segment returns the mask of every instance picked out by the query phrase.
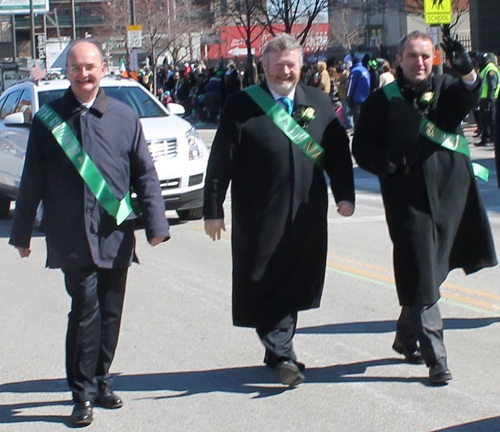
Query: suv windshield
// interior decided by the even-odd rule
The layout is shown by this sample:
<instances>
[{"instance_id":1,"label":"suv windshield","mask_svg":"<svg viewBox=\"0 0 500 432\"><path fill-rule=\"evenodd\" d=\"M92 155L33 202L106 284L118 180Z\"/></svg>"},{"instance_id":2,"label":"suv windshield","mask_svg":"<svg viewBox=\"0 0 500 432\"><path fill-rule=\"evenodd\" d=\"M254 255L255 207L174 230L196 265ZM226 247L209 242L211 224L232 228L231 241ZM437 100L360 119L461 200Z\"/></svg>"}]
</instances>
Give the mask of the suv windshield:
<instances>
[{"instance_id":1,"label":"suv windshield","mask_svg":"<svg viewBox=\"0 0 500 432\"><path fill-rule=\"evenodd\" d=\"M167 115L155 102L149 94L136 87L101 87L105 92L107 96L112 97L121 101L133 109L140 118L149 117L165 117ZM64 88L59 90L55 90L39 91L39 105L40 107L45 104L63 96L66 90Z\"/></svg>"}]
</instances>

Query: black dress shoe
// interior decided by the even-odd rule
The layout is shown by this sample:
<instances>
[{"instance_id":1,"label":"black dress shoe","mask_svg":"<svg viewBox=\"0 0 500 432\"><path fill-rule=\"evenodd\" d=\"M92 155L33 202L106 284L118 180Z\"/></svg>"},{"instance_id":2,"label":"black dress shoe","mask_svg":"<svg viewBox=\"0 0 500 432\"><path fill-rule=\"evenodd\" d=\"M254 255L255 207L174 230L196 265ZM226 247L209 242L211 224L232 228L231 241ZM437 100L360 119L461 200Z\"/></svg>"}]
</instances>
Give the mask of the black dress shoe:
<instances>
[{"instance_id":1,"label":"black dress shoe","mask_svg":"<svg viewBox=\"0 0 500 432\"><path fill-rule=\"evenodd\" d=\"M435 385L447 385L448 381L452 380L452 376L447 366L446 360L447 359L443 358L439 360L429 368L429 380L430 384Z\"/></svg>"},{"instance_id":2,"label":"black dress shoe","mask_svg":"<svg viewBox=\"0 0 500 432\"><path fill-rule=\"evenodd\" d=\"M290 387L294 387L305 381L305 377L300 371L298 366L295 361L291 360L284 360L276 366L277 377L278 381L282 384L288 385Z\"/></svg>"},{"instance_id":3,"label":"black dress shoe","mask_svg":"<svg viewBox=\"0 0 500 432\"><path fill-rule=\"evenodd\" d=\"M273 362L271 361L266 357L264 360L265 365L272 368L276 368L280 361L276 362L277 361ZM289 359L286 360L294 361L297 366L299 369L299 371L303 372L306 368L305 364L301 362Z\"/></svg>"},{"instance_id":4,"label":"black dress shoe","mask_svg":"<svg viewBox=\"0 0 500 432\"><path fill-rule=\"evenodd\" d=\"M415 345L414 349L409 348L397 340L396 340L392 347L397 353L404 355L407 363L414 364L423 364L425 363L420 351Z\"/></svg>"},{"instance_id":5,"label":"black dress shoe","mask_svg":"<svg viewBox=\"0 0 500 432\"><path fill-rule=\"evenodd\" d=\"M480 142L476 143L474 143L474 146L488 146L492 144L492 142L490 141L485 141L481 140Z\"/></svg>"},{"instance_id":6,"label":"black dress shoe","mask_svg":"<svg viewBox=\"0 0 500 432\"><path fill-rule=\"evenodd\" d=\"M83 402L75 403L71 417L71 423L76 426L85 426L90 425L93 419L93 405L91 401L85 401Z\"/></svg>"},{"instance_id":7,"label":"black dress shoe","mask_svg":"<svg viewBox=\"0 0 500 432\"><path fill-rule=\"evenodd\" d=\"M107 389L103 389L105 390L99 391L96 399L96 403L103 408L110 409L115 409L123 407L123 402L121 398L113 392Z\"/></svg>"}]
</instances>

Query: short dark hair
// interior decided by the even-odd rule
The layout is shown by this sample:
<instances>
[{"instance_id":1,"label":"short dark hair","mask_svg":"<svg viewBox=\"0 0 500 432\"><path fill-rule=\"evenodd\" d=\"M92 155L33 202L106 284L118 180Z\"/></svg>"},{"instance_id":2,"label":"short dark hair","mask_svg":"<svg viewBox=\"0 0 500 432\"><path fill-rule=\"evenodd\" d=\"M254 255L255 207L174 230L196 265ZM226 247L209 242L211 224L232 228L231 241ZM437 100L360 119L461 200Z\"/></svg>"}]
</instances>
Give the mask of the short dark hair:
<instances>
[{"instance_id":1,"label":"short dark hair","mask_svg":"<svg viewBox=\"0 0 500 432\"><path fill-rule=\"evenodd\" d=\"M432 43L433 49L434 47L434 42L432 38L426 33L417 30L408 34L401 39L398 44L398 55L403 56L406 41L410 40L419 39L424 39L428 40Z\"/></svg>"},{"instance_id":2,"label":"short dark hair","mask_svg":"<svg viewBox=\"0 0 500 432\"><path fill-rule=\"evenodd\" d=\"M99 54L101 60L101 64L104 60L104 56L100 45L96 40L90 39L78 39L71 42L66 58L66 66L67 64L67 60L71 53L74 47L81 43L86 42L93 44L96 48Z\"/></svg>"}]
</instances>

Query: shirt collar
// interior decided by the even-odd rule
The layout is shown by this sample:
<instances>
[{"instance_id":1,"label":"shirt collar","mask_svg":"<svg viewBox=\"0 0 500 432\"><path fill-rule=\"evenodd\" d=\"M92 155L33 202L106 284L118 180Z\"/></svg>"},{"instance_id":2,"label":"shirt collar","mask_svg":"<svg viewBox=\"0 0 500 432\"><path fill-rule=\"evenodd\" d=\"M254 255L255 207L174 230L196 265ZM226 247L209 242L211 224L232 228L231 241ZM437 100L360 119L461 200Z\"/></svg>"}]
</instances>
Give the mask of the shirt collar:
<instances>
[{"instance_id":1,"label":"shirt collar","mask_svg":"<svg viewBox=\"0 0 500 432\"><path fill-rule=\"evenodd\" d=\"M90 109L94 103L96 99L97 98L95 98L89 102L83 102L77 98L78 102L85 107L85 108Z\"/></svg>"},{"instance_id":2,"label":"shirt collar","mask_svg":"<svg viewBox=\"0 0 500 432\"><path fill-rule=\"evenodd\" d=\"M268 88L271 94L275 101L276 101L284 97L287 97L293 101L294 101L295 91L296 91L296 87L294 87L290 93L286 96L283 96L277 93L268 85Z\"/></svg>"}]
</instances>

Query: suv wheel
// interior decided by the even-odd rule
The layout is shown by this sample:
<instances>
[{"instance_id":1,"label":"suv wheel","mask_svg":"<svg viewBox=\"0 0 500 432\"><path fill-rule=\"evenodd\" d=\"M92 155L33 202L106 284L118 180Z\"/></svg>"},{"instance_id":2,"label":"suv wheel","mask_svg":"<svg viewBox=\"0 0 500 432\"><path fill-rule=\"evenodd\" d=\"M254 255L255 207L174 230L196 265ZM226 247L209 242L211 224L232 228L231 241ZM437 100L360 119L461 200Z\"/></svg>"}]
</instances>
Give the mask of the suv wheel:
<instances>
[{"instance_id":1,"label":"suv wheel","mask_svg":"<svg viewBox=\"0 0 500 432\"><path fill-rule=\"evenodd\" d=\"M2 196L0 196L0 219L5 219L9 217L11 200L9 198Z\"/></svg>"},{"instance_id":2,"label":"suv wheel","mask_svg":"<svg viewBox=\"0 0 500 432\"><path fill-rule=\"evenodd\" d=\"M177 210L178 215L181 220L198 220L202 218L203 216L203 207L200 207L191 209L183 210Z\"/></svg>"}]
</instances>

